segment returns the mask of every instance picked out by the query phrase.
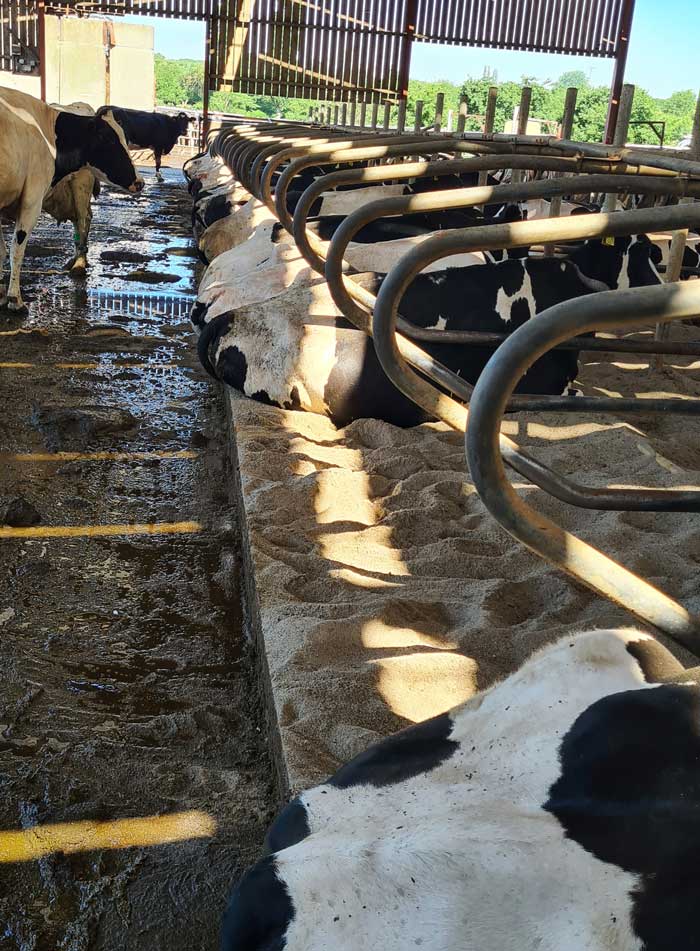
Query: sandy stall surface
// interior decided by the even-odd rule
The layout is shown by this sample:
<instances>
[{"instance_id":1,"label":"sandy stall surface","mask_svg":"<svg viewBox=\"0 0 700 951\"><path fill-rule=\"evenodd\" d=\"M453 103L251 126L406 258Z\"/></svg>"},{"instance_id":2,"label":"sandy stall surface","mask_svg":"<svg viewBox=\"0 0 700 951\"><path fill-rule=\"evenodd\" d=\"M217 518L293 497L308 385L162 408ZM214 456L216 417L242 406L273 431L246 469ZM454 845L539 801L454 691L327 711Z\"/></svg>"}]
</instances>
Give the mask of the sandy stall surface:
<instances>
[{"instance_id":1,"label":"sandy stall surface","mask_svg":"<svg viewBox=\"0 0 700 951\"><path fill-rule=\"evenodd\" d=\"M456 705L512 670L541 645L582 628L635 624L631 616L570 581L506 534L485 510L467 474L462 437L435 423L404 431L380 422L362 419L339 431L325 418L308 413L288 412L247 401L229 391L266 657L291 789L317 782L379 737ZM540 459L589 485L687 486L700 484L700 420L681 416L612 418L563 415L511 417L504 429ZM514 482L535 506L695 609L699 609L700 515L596 512L573 509L548 497L516 476ZM645 357L595 354L582 358L579 386L589 395L700 395L700 362L668 356L665 368L653 369ZM700 328L677 325L673 338L699 338ZM686 664L693 659L676 650Z\"/></svg>"}]
</instances>

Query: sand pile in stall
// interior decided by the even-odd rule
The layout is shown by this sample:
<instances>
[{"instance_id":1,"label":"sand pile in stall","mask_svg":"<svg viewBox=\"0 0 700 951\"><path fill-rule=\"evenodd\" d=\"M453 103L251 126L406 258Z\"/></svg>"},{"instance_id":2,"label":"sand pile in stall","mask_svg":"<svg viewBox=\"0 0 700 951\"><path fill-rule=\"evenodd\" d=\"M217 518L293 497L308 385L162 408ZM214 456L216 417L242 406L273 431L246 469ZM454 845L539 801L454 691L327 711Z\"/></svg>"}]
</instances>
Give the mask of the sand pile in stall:
<instances>
[{"instance_id":1,"label":"sand pile in stall","mask_svg":"<svg viewBox=\"0 0 700 951\"><path fill-rule=\"evenodd\" d=\"M436 423L405 431L377 421L361 420L338 432L325 417L268 408L233 396L232 404L267 657L291 784L295 789L319 780L382 735L451 707L508 672L544 643L579 629L633 623L630 616L571 582L507 535L486 512L468 479L462 437ZM618 419L559 415L511 418L505 429L543 461L589 485L687 486L700 484L700 419L674 416ZM695 609L699 609L700 516L684 514L606 513L571 509L530 486L523 488L532 504ZM653 369L645 357L592 354L582 359L580 385L587 394L654 395L700 395L700 362L670 357L665 369ZM676 326L674 337L700 338L700 327Z\"/></svg>"}]
</instances>

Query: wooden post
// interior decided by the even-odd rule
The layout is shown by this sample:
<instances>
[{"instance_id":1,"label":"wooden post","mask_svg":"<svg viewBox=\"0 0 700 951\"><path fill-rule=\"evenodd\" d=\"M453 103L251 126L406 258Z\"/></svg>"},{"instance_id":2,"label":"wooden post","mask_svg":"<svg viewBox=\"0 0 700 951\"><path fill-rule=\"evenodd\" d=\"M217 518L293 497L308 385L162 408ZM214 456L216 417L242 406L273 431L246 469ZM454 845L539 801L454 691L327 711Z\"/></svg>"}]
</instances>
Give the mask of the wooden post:
<instances>
[{"instance_id":1,"label":"wooden post","mask_svg":"<svg viewBox=\"0 0 700 951\"><path fill-rule=\"evenodd\" d=\"M354 100L350 105L349 119L349 123L351 127L355 127L356 111L356 104Z\"/></svg>"},{"instance_id":2,"label":"wooden post","mask_svg":"<svg viewBox=\"0 0 700 951\"><path fill-rule=\"evenodd\" d=\"M363 101L360 105L360 114L359 123L360 127L365 127L366 121L367 103Z\"/></svg>"},{"instance_id":3,"label":"wooden post","mask_svg":"<svg viewBox=\"0 0 700 951\"><path fill-rule=\"evenodd\" d=\"M486 136L493 133L495 121L495 115L498 93L498 87L492 86L488 91L483 131ZM478 184L482 187L488 182L488 172L484 170L479 173Z\"/></svg>"},{"instance_id":4,"label":"wooden post","mask_svg":"<svg viewBox=\"0 0 700 951\"><path fill-rule=\"evenodd\" d=\"M665 276L665 283L675 282L680 279L688 234L688 229L683 229L673 233L669 251ZM688 159L692 161L700 161L700 95L697 100ZM655 330L655 340L664 340L669 338L671 326L670 324L657 324ZM655 364L658 368L664 364L663 355L659 354L655 359ZM693 203L694 199L689 198L683 198L679 204Z\"/></svg>"},{"instance_id":5,"label":"wooden post","mask_svg":"<svg viewBox=\"0 0 700 951\"><path fill-rule=\"evenodd\" d=\"M383 130L385 131L389 130L390 126L391 110L391 105L388 101L384 104L383 123Z\"/></svg>"},{"instance_id":6,"label":"wooden post","mask_svg":"<svg viewBox=\"0 0 700 951\"><path fill-rule=\"evenodd\" d=\"M604 140L605 144L613 144L615 131L617 127L629 45L629 40L634 16L635 0L623 0L619 26L617 38L615 64L605 129Z\"/></svg>"},{"instance_id":7,"label":"wooden post","mask_svg":"<svg viewBox=\"0 0 700 951\"><path fill-rule=\"evenodd\" d=\"M45 4L44 0L38 0L37 5L38 48L40 79L40 97L43 102L46 102L46 54L45 23Z\"/></svg>"},{"instance_id":8,"label":"wooden post","mask_svg":"<svg viewBox=\"0 0 700 951\"><path fill-rule=\"evenodd\" d=\"M340 121L342 126L345 127L347 126L347 103L343 102L341 106L341 116Z\"/></svg>"},{"instance_id":9,"label":"wooden post","mask_svg":"<svg viewBox=\"0 0 700 951\"><path fill-rule=\"evenodd\" d=\"M376 101L372 105L371 122L371 126L372 130L377 130L379 105Z\"/></svg>"},{"instance_id":10,"label":"wooden post","mask_svg":"<svg viewBox=\"0 0 700 951\"><path fill-rule=\"evenodd\" d=\"M406 99L400 99L398 105L397 132L400 134L404 133L406 124L406 110L407 104Z\"/></svg>"},{"instance_id":11,"label":"wooden post","mask_svg":"<svg viewBox=\"0 0 700 951\"><path fill-rule=\"evenodd\" d=\"M522 89L518 115L518 120L516 132L518 136L526 135L530 111L532 91L531 87L526 86ZM523 178L523 170L513 170L511 179L514 184L520 183Z\"/></svg>"},{"instance_id":12,"label":"wooden post","mask_svg":"<svg viewBox=\"0 0 700 951\"><path fill-rule=\"evenodd\" d=\"M336 103L333 107L333 124L337 126L339 123L339 107Z\"/></svg>"},{"instance_id":13,"label":"wooden post","mask_svg":"<svg viewBox=\"0 0 700 951\"><path fill-rule=\"evenodd\" d=\"M439 132L442 128L444 105L444 93L440 92L436 96L434 130L435 132Z\"/></svg>"},{"instance_id":14,"label":"wooden post","mask_svg":"<svg viewBox=\"0 0 700 951\"><path fill-rule=\"evenodd\" d=\"M635 91L635 86L630 84L625 84L622 89L617 116L617 123L612 144L613 146L623 148L627 140L628 130ZM608 193L605 198L602 211L608 213L612 212L616 209L617 201L617 194L613 193Z\"/></svg>"},{"instance_id":15,"label":"wooden post","mask_svg":"<svg viewBox=\"0 0 700 951\"><path fill-rule=\"evenodd\" d=\"M416 133L420 133L422 126L422 115L424 104L424 100L417 100L415 106L415 117L414 130Z\"/></svg>"},{"instance_id":16,"label":"wooden post","mask_svg":"<svg viewBox=\"0 0 700 951\"><path fill-rule=\"evenodd\" d=\"M566 140L570 140L572 136L573 125L577 98L577 88L573 87L567 89L561 127L561 133L560 138ZM550 210L549 217L551 218L559 216L561 210L562 196L558 195L553 197L550 202ZM545 256L552 256L556 247L552 244L545 244L544 249Z\"/></svg>"},{"instance_id":17,"label":"wooden post","mask_svg":"<svg viewBox=\"0 0 700 951\"><path fill-rule=\"evenodd\" d=\"M458 120L456 130L458 134L464 133L466 124L467 112L467 101L465 96L461 96L460 100Z\"/></svg>"},{"instance_id":18,"label":"wooden post","mask_svg":"<svg viewBox=\"0 0 700 951\"><path fill-rule=\"evenodd\" d=\"M206 8L204 61L203 90L202 122L201 127L200 152L205 150L210 126L209 111L211 76L211 30L212 0L207 0Z\"/></svg>"}]
</instances>

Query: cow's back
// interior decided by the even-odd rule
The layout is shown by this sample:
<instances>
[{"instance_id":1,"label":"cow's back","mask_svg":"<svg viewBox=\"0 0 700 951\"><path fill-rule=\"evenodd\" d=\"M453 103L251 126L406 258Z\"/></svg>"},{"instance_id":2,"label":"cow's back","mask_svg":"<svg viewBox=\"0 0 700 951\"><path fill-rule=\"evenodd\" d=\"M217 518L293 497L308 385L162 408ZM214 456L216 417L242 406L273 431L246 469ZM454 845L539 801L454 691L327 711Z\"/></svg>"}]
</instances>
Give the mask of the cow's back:
<instances>
[{"instance_id":1,"label":"cow's back","mask_svg":"<svg viewBox=\"0 0 700 951\"><path fill-rule=\"evenodd\" d=\"M48 190L53 174L55 151L55 112L39 100L22 92L0 87L0 209L13 207L24 191L25 182L30 181L38 189Z\"/></svg>"}]
</instances>

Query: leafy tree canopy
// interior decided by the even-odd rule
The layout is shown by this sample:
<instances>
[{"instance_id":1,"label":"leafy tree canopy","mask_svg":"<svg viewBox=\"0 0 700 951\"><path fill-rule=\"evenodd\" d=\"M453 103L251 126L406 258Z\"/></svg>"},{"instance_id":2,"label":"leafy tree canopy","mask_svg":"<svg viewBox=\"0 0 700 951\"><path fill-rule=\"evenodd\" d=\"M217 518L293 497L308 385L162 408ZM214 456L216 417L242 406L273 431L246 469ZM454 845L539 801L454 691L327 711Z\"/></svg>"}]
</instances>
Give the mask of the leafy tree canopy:
<instances>
[{"instance_id":1,"label":"leafy tree canopy","mask_svg":"<svg viewBox=\"0 0 700 951\"><path fill-rule=\"evenodd\" d=\"M591 86L584 71L575 70L563 73L556 81L536 79L525 75L520 83L500 82L494 130L502 131L507 121L511 120L520 100L521 88L526 81L532 86L531 117L559 122L562 116L566 89L571 86L579 88L573 133L574 138L583 141L602 141L610 91L604 86ZM467 78L460 86L443 80L434 81L410 80L407 106L407 125L413 127L417 101L423 101L423 124L431 124L435 119L435 102L438 91L444 93L444 122L450 110L457 116L461 96L466 97L468 117L466 129L477 131L485 111L488 91L493 82L486 78ZM696 98L692 90L677 91L665 99L653 98L644 88L637 87L632 113L632 122L666 121L665 145L673 145L691 131ZM202 108L203 64L195 60L170 60L159 54L155 58L156 98L159 105ZM251 95L221 91L210 96L210 110L259 117L303 119L308 117L311 101ZM632 124L628 141L658 145L658 139L650 127Z\"/></svg>"}]
</instances>

